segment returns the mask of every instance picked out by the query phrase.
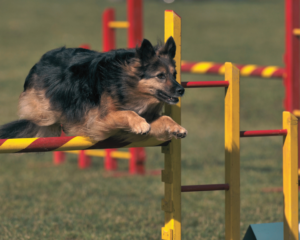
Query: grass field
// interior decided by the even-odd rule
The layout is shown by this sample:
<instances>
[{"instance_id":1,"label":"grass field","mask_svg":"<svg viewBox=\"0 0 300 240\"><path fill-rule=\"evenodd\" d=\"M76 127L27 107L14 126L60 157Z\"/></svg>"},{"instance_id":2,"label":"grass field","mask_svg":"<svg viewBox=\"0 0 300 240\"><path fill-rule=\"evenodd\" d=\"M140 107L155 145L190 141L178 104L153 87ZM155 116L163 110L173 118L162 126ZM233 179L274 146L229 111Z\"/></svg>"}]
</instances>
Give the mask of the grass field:
<instances>
[{"instance_id":1,"label":"grass field","mask_svg":"<svg viewBox=\"0 0 300 240\"><path fill-rule=\"evenodd\" d=\"M94 158L92 168L85 170L78 170L75 155L68 156L68 161L60 166L53 166L51 153L43 154L9 154L1 155L0 179L0 239L33 239L62 239L66 240L95 239L115 240L124 239L160 239L160 229L163 225L164 214L161 210L161 200L163 196L163 184L158 176L137 176L114 178L104 172L102 160ZM284 50L284 0L224 1L176 1L171 6L157 0L144 2L145 37L154 42L163 38L163 10L173 8L182 18L182 55L185 60L245 63L282 66L282 57ZM22 89L24 80L29 70L45 51L62 46L75 47L83 43L90 43L93 49L100 51L102 47L101 32L101 13L107 6L116 7L118 20L126 19L126 2L112 3L102 0L71 1L1 0L0 29L0 124L17 119L17 99ZM224 108L223 103L224 89L193 89L187 91L183 99L183 124L189 132L188 137L182 141L182 184L224 183ZM243 236L249 224L282 221L282 193L264 193L263 188L282 186L282 138L266 138L241 139L241 236ZM241 82L241 130L275 129L281 128L284 92L282 80L243 78ZM204 240L224 239L224 192L212 192L208 193L183 193L182 198L182 229L183 239ZM148 148L147 170L160 169L163 165L163 157L158 148ZM184 74L183 81L221 79L222 76L205 76ZM119 47L126 47L126 31L120 30L117 35ZM127 171L127 161L120 161L120 170Z\"/></svg>"}]
</instances>

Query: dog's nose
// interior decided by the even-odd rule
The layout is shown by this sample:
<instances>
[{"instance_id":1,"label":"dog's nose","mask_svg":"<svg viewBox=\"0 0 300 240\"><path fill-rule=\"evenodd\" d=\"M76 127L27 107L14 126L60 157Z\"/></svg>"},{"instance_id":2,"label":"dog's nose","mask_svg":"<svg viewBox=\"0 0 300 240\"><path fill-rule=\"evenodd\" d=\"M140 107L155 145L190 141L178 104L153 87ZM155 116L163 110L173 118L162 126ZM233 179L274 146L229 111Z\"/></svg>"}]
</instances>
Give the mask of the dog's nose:
<instances>
[{"instance_id":1,"label":"dog's nose","mask_svg":"<svg viewBox=\"0 0 300 240\"><path fill-rule=\"evenodd\" d=\"M177 94L179 94L180 96L184 96L183 95L185 91L185 89L184 88L180 86L180 88L179 86L176 90Z\"/></svg>"}]
</instances>

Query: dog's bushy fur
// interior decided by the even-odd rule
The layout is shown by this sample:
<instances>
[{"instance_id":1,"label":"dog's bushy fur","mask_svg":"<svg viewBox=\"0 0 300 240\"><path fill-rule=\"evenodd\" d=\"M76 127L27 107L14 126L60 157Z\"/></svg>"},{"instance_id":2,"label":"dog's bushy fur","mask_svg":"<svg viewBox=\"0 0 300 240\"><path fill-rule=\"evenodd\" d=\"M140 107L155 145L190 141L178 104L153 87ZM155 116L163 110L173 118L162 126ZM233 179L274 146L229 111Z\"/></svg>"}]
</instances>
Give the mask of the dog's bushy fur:
<instances>
[{"instance_id":1,"label":"dog's bushy fur","mask_svg":"<svg viewBox=\"0 0 300 240\"><path fill-rule=\"evenodd\" d=\"M164 103L176 104L185 91L176 81L176 72L174 59L176 48L173 38L169 38L165 45L154 47L148 40L144 40L139 48L126 50L122 49L103 53L80 48L61 48L50 51L43 55L40 61L33 66L25 80L24 89L20 96L19 103L19 114L21 119L4 125L0 129L0 138L14 138L60 136L61 128L68 134L88 136L95 140L102 140L112 136L128 141L138 141L147 137L151 136L161 140L168 140L173 137L180 138L186 136L186 130L180 126L167 116L160 116L161 111Z\"/></svg>"}]
</instances>

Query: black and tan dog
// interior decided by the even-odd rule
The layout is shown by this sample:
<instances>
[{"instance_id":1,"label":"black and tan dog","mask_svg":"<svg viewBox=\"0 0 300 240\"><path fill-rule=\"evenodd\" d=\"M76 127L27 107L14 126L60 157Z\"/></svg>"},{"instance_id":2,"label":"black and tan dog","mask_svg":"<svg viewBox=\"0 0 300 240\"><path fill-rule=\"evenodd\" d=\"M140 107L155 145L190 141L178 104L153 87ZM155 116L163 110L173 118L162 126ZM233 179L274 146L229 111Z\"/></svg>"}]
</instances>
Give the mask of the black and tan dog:
<instances>
[{"instance_id":1,"label":"black and tan dog","mask_svg":"<svg viewBox=\"0 0 300 240\"><path fill-rule=\"evenodd\" d=\"M140 48L126 50L122 49L104 53L78 48L64 48L55 49L44 54L39 62L32 67L25 81L24 88L19 100L19 115L21 119L4 125L0 129L0 138L16 138L60 136L61 128L70 135L88 136L94 140L100 141L112 136L124 141L137 141L150 137L154 137L160 140L168 140L173 137L182 138L186 136L187 131L167 116L160 115L164 103L171 104L176 104L178 100L184 93L183 87L176 82L176 74L174 58L176 49L175 41L170 37L165 45L153 47L147 39L143 40Z\"/></svg>"}]
</instances>

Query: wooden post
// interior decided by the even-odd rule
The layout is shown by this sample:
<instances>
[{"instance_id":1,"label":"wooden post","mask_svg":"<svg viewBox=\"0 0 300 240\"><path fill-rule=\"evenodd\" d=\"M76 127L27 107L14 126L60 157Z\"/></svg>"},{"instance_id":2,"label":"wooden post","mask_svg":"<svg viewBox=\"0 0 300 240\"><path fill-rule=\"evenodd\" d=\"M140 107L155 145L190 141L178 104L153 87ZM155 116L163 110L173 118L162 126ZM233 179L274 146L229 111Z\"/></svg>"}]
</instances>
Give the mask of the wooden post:
<instances>
[{"instance_id":1,"label":"wooden post","mask_svg":"<svg viewBox=\"0 0 300 240\"><path fill-rule=\"evenodd\" d=\"M287 134L284 138L283 147L283 184L284 206L284 240L298 240L299 235L298 230L298 119L294 115L289 112L285 111L283 114L283 129L287 129Z\"/></svg>"},{"instance_id":2,"label":"wooden post","mask_svg":"<svg viewBox=\"0 0 300 240\"><path fill-rule=\"evenodd\" d=\"M225 240L240 240L240 104L239 81L239 70L230 63L226 62L225 65L225 80L229 81L229 86L225 90L225 161L225 183L229 185L229 189L225 193Z\"/></svg>"},{"instance_id":3,"label":"wooden post","mask_svg":"<svg viewBox=\"0 0 300 240\"><path fill-rule=\"evenodd\" d=\"M165 155L165 164L164 169L162 172L162 180L165 184L165 196L162 202L162 209L165 213L165 225L162 229L162 239L171 240L181 240L181 140L177 139L173 139L169 145L161 149ZM175 56L177 75L177 80L180 84L181 82L181 19L175 12L167 10L165 13L165 42L171 35L174 39L176 44L176 56ZM175 121L179 124L181 124L181 98L176 105L165 105L165 113L171 117Z\"/></svg>"}]
</instances>

